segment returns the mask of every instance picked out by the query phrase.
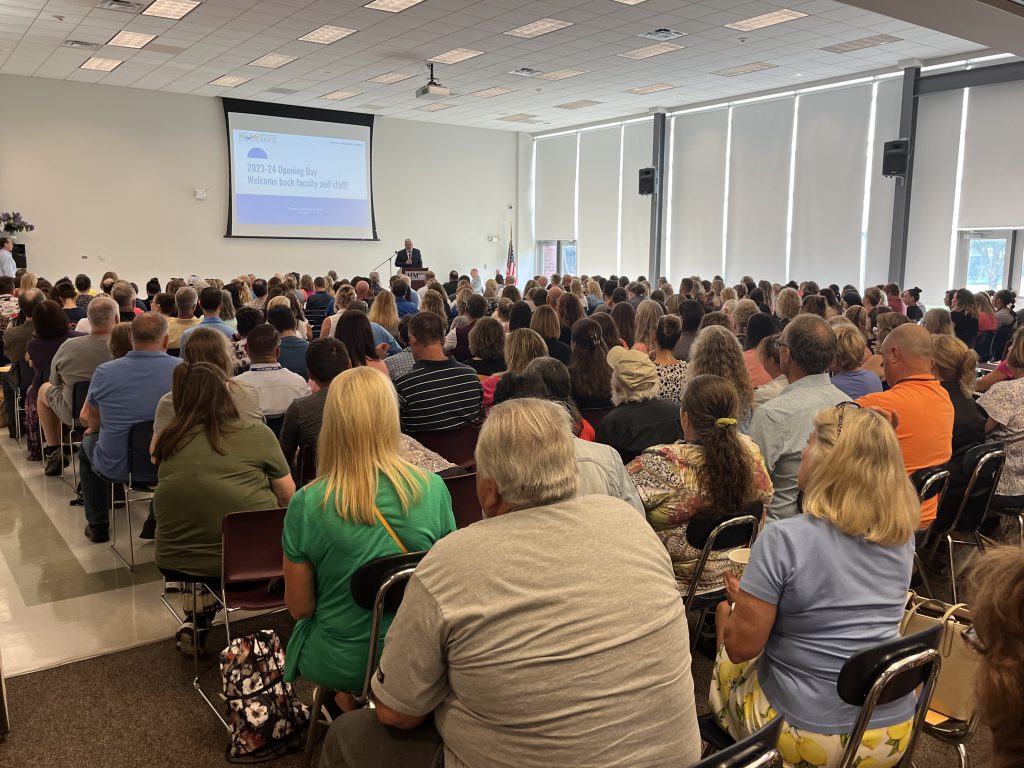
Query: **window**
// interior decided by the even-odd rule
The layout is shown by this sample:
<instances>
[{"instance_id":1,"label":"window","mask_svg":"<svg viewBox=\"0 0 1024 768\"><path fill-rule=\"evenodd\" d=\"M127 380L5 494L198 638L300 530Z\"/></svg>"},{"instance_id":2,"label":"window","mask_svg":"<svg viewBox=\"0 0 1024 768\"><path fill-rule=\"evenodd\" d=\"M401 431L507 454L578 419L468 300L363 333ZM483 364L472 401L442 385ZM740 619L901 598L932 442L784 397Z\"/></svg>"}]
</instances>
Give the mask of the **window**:
<instances>
[{"instance_id":1,"label":"window","mask_svg":"<svg viewBox=\"0 0 1024 768\"><path fill-rule=\"evenodd\" d=\"M963 230L960 234L954 285L963 286L973 292L1001 289L1010 285L1013 279L1019 287L1020 263L1020 251L1024 241L1024 230Z\"/></svg>"},{"instance_id":2,"label":"window","mask_svg":"<svg viewBox=\"0 0 1024 768\"><path fill-rule=\"evenodd\" d=\"M549 276L554 273L565 274L577 274L577 245L575 240L543 240L537 242L537 252L540 258L540 274Z\"/></svg>"}]
</instances>

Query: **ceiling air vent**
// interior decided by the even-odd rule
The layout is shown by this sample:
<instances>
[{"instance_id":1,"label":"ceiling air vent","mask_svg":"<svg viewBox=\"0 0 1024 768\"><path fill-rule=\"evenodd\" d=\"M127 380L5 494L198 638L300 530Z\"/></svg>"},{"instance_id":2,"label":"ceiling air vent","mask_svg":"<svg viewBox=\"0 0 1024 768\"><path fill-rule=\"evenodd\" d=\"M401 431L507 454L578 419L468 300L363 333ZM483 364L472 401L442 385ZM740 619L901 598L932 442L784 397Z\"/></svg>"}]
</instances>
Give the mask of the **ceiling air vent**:
<instances>
[{"instance_id":1,"label":"ceiling air vent","mask_svg":"<svg viewBox=\"0 0 1024 768\"><path fill-rule=\"evenodd\" d=\"M540 71L527 67L523 67L512 71L508 74L525 77L538 77L541 73Z\"/></svg>"},{"instance_id":2,"label":"ceiling air vent","mask_svg":"<svg viewBox=\"0 0 1024 768\"><path fill-rule=\"evenodd\" d=\"M101 44L78 40L69 39L64 41L60 46L78 50L87 50L94 51L98 49Z\"/></svg>"},{"instance_id":3,"label":"ceiling air vent","mask_svg":"<svg viewBox=\"0 0 1024 768\"><path fill-rule=\"evenodd\" d=\"M281 95L291 95L299 92L300 89L293 89L281 87L271 88L266 92Z\"/></svg>"},{"instance_id":4,"label":"ceiling air vent","mask_svg":"<svg viewBox=\"0 0 1024 768\"><path fill-rule=\"evenodd\" d=\"M144 4L127 0L103 0L97 7L103 9L131 13L136 14L142 11Z\"/></svg>"},{"instance_id":5,"label":"ceiling air vent","mask_svg":"<svg viewBox=\"0 0 1024 768\"><path fill-rule=\"evenodd\" d=\"M666 28L660 28L650 32L646 32L639 35L640 37L655 41L663 42L673 40L683 36L684 33L682 33Z\"/></svg>"}]
</instances>

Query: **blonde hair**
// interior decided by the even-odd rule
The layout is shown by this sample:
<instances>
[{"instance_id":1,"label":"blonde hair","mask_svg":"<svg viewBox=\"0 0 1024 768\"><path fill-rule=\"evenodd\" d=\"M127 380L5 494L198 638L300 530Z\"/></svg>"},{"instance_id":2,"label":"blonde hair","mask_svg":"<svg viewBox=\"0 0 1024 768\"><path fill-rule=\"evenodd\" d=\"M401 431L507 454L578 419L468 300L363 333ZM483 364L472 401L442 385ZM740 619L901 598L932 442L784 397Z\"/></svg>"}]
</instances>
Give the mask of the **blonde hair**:
<instances>
[{"instance_id":1,"label":"blonde hair","mask_svg":"<svg viewBox=\"0 0 1024 768\"><path fill-rule=\"evenodd\" d=\"M208 327L197 326L189 335L186 344L181 347L181 357L188 365L202 362L209 363L223 371L228 378L235 374L236 361L233 351L225 334Z\"/></svg>"},{"instance_id":2,"label":"blonde hair","mask_svg":"<svg viewBox=\"0 0 1024 768\"><path fill-rule=\"evenodd\" d=\"M397 335L399 319L394 294L389 291L382 291L373 301L368 313L368 319L386 329L393 335Z\"/></svg>"},{"instance_id":3,"label":"blonde hair","mask_svg":"<svg viewBox=\"0 0 1024 768\"><path fill-rule=\"evenodd\" d=\"M531 318L530 329L536 332L543 339L559 339L561 328L557 314L554 309L547 305L542 305L535 310Z\"/></svg>"},{"instance_id":4,"label":"blonde hair","mask_svg":"<svg viewBox=\"0 0 1024 768\"><path fill-rule=\"evenodd\" d=\"M932 336L933 370L937 378L943 382L956 382L965 396L971 398L975 390L977 358L975 353L967 347L965 343L956 337L942 334Z\"/></svg>"},{"instance_id":5,"label":"blonde hair","mask_svg":"<svg viewBox=\"0 0 1024 768\"><path fill-rule=\"evenodd\" d=\"M907 324L912 322L907 316L897 312L887 312L878 316L876 320L876 327L877 329L876 340L879 347L884 340L893 330L901 325Z\"/></svg>"},{"instance_id":6,"label":"blonde hair","mask_svg":"<svg viewBox=\"0 0 1024 768\"><path fill-rule=\"evenodd\" d=\"M690 360L687 373L690 378L703 374L710 374L721 376L735 388L739 399L741 421L745 420L752 412L754 400L753 388L743 355L743 351L737 339L729 329L719 325L708 325L700 330L691 348Z\"/></svg>"},{"instance_id":7,"label":"blonde hair","mask_svg":"<svg viewBox=\"0 0 1024 768\"><path fill-rule=\"evenodd\" d=\"M342 519L373 526L379 510L375 501L381 481L386 478L394 488L404 515L421 498L427 474L405 460L399 454L399 413L396 395L390 381L376 369L361 366L347 370L336 376L329 387L318 445L318 481L324 481L324 509L331 503Z\"/></svg>"},{"instance_id":8,"label":"blonde hair","mask_svg":"<svg viewBox=\"0 0 1024 768\"><path fill-rule=\"evenodd\" d=\"M270 309L280 306L283 306L291 309L291 303L286 295L278 295L268 301L265 308L269 312Z\"/></svg>"},{"instance_id":9,"label":"blonde hair","mask_svg":"<svg viewBox=\"0 0 1024 768\"><path fill-rule=\"evenodd\" d=\"M954 331L950 313L944 309L940 308L931 308L924 314L923 325L932 335L953 335Z\"/></svg>"},{"instance_id":10,"label":"blonde hair","mask_svg":"<svg viewBox=\"0 0 1024 768\"><path fill-rule=\"evenodd\" d=\"M447 333L450 323L450 318L445 309L444 301L440 293L434 290L427 290L424 295L421 302L420 311L435 314L441 321L443 327Z\"/></svg>"},{"instance_id":11,"label":"blonde hair","mask_svg":"<svg viewBox=\"0 0 1024 768\"><path fill-rule=\"evenodd\" d=\"M995 318L995 310L992 304L988 293L984 292L979 292L975 294L975 298L979 314L984 314L991 318Z\"/></svg>"},{"instance_id":12,"label":"blonde hair","mask_svg":"<svg viewBox=\"0 0 1024 768\"><path fill-rule=\"evenodd\" d=\"M791 320L797 316L800 312L802 304L800 297L797 291L790 287L784 287L778 294L776 298L775 309L775 313L780 319L787 320Z\"/></svg>"},{"instance_id":13,"label":"blonde hair","mask_svg":"<svg viewBox=\"0 0 1024 768\"><path fill-rule=\"evenodd\" d=\"M513 331L507 335L505 342L505 348L506 371L510 373L524 373L527 366L533 359L546 356L548 352L547 346L541 335L534 330L526 328L521 328Z\"/></svg>"},{"instance_id":14,"label":"blonde hair","mask_svg":"<svg viewBox=\"0 0 1024 768\"><path fill-rule=\"evenodd\" d=\"M859 369L865 359L866 344L862 333L849 321L843 318L843 322L833 325L832 329L837 341L837 352L833 366L833 370L837 372L846 372Z\"/></svg>"},{"instance_id":15,"label":"blonde hair","mask_svg":"<svg viewBox=\"0 0 1024 768\"><path fill-rule=\"evenodd\" d=\"M723 287L719 293L719 297L723 303L730 300L735 300L737 297L736 291L730 287Z\"/></svg>"},{"instance_id":16,"label":"blonde hair","mask_svg":"<svg viewBox=\"0 0 1024 768\"><path fill-rule=\"evenodd\" d=\"M634 341L634 346L642 342L650 353L655 351L658 325L664 313L662 306L654 300L647 299L640 302L637 308Z\"/></svg>"},{"instance_id":17,"label":"blonde hair","mask_svg":"<svg viewBox=\"0 0 1024 768\"><path fill-rule=\"evenodd\" d=\"M921 516L919 499L907 475L895 431L889 422L877 412L852 406L840 406L819 411L814 422L815 443L807 457L813 467L803 499L803 513L828 521L846 534L885 546L905 544L920 525Z\"/></svg>"},{"instance_id":18,"label":"blonde hair","mask_svg":"<svg viewBox=\"0 0 1024 768\"><path fill-rule=\"evenodd\" d=\"M19 284L19 293L27 291L31 289L36 288L38 280L36 275L34 273L26 271L21 276Z\"/></svg>"},{"instance_id":19,"label":"blonde hair","mask_svg":"<svg viewBox=\"0 0 1024 768\"><path fill-rule=\"evenodd\" d=\"M355 292L353 287L349 284L341 284L335 294L335 311L337 312L346 309L351 302L355 299Z\"/></svg>"}]
</instances>

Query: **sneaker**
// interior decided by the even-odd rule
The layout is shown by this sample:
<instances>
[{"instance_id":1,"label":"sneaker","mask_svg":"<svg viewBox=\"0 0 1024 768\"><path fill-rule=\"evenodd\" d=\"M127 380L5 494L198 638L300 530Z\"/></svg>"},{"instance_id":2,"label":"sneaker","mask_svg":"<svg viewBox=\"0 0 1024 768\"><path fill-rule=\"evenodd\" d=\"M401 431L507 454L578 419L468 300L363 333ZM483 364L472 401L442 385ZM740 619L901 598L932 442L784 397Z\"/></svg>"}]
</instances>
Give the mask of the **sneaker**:
<instances>
[{"instance_id":1,"label":"sneaker","mask_svg":"<svg viewBox=\"0 0 1024 768\"><path fill-rule=\"evenodd\" d=\"M44 454L43 458L44 464L44 475L49 476L56 476L60 475L64 465L62 453L56 446L48 449L44 449Z\"/></svg>"},{"instance_id":2,"label":"sneaker","mask_svg":"<svg viewBox=\"0 0 1024 768\"><path fill-rule=\"evenodd\" d=\"M147 518L144 523L138 538L145 540L152 540L155 538L156 522L154 518Z\"/></svg>"},{"instance_id":3,"label":"sneaker","mask_svg":"<svg viewBox=\"0 0 1024 768\"><path fill-rule=\"evenodd\" d=\"M109 533L108 528L104 527L94 526L87 524L84 533L87 538L94 543L104 543L109 541Z\"/></svg>"}]
</instances>

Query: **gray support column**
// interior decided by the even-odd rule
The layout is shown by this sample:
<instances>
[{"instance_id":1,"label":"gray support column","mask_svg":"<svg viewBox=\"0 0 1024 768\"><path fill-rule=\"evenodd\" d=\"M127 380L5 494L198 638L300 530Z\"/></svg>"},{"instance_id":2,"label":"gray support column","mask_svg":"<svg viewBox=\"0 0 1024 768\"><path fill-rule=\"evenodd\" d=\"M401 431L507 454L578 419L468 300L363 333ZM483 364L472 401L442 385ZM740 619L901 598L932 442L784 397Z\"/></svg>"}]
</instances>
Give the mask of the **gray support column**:
<instances>
[{"instance_id":1,"label":"gray support column","mask_svg":"<svg viewBox=\"0 0 1024 768\"><path fill-rule=\"evenodd\" d=\"M652 165L655 169L655 191L651 198L651 218L649 267L647 276L652 285L656 285L656 281L661 272L663 263L664 217L666 213L663 205L665 182L668 170L665 165L666 155L667 119L664 111L654 114L653 137L653 150Z\"/></svg>"},{"instance_id":2,"label":"gray support column","mask_svg":"<svg viewBox=\"0 0 1024 768\"><path fill-rule=\"evenodd\" d=\"M917 100L915 90L920 73L920 67L909 67L904 70L899 138L909 139L909 149L906 176L902 179L897 179L895 188L888 279L902 286L905 280L907 248L916 139L917 115ZM873 171L879 174L880 168Z\"/></svg>"}]
</instances>

